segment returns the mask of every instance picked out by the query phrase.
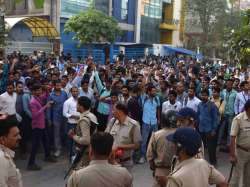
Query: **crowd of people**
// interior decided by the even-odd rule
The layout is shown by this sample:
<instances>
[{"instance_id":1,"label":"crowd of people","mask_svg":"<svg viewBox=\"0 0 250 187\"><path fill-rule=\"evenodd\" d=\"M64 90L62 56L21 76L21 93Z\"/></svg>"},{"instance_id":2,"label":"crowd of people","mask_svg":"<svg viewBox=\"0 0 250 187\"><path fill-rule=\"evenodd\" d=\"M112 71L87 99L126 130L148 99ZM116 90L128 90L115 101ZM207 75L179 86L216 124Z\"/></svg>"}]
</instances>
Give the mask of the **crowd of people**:
<instances>
[{"instance_id":1,"label":"crowd of people","mask_svg":"<svg viewBox=\"0 0 250 187\"><path fill-rule=\"evenodd\" d=\"M66 151L70 163L80 154L80 159L70 177L68 181L68 186L101 186L100 181L105 181L108 186L119 186L116 182L125 183L121 186L131 186L133 165L148 162L153 173L155 181L154 186L166 186L170 187L181 186L193 187L208 183L227 187L226 179L215 169L217 165L217 151L229 152L229 159L235 166L229 186L238 187L243 177L243 187L250 186L249 177L250 168L250 78L248 69L236 65L220 64L216 62L199 62L190 57L180 56L169 56L163 57L151 55L145 57L129 60L121 54L114 63L96 64L91 56L74 60L69 53L58 55L35 51L32 55L28 56L15 51L0 62L0 112L2 123L9 124L6 119L14 116L22 138L16 138L20 143L18 151L22 159L28 159L27 169L33 171L43 169L36 161L40 142L43 146L46 162L55 162ZM8 151L4 146L8 147L3 138L14 124L13 118L10 127L0 131L0 144L3 152ZM106 176L100 176L92 181L91 173L97 176L99 170L105 171ZM193 178L198 170L201 178L197 177L198 182ZM110 165L118 165L128 170L114 168ZM106 163L100 160L108 160ZM208 160L209 164L204 159Z\"/></svg>"}]
</instances>

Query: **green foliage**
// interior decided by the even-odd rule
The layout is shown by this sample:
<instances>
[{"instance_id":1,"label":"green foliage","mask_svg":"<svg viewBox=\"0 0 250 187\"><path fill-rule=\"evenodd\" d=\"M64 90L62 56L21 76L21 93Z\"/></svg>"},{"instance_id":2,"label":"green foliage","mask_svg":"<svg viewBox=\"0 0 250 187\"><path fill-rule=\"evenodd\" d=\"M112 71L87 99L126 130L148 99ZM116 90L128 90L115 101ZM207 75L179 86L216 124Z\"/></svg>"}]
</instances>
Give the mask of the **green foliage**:
<instances>
[{"instance_id":1,"label":"green foliage","mask_svg":"<svg viewBox=\"0 0 250 187\"><path fill-rule=\"evenodd\" d=\"M227 0L187 0L187 6L186 10L187 10L189 15L191 15L199 20L197 23L196 21L194 26L193 24L193 27L200 27L202 31L199 36L194 36L196 37L195 41L192 42L191 41L192 45L200 46L201 50L205 55L210 56L212 55L212 51L219 47L221 42L221 35L223 32L224 25L225 23L225 19L228 15L227 14L228 7L227 2ZM194 38L190 39L193 40Z\"/></svg>"},{"instance_id":2,"label":"green foliage","mask_svg":"<svg viewBox=\"0 0 250 187\"><path fill-rule=\"evenodd\" d=\"M0 17L0 49L4 48L6 44L6 40L5 36L6 32L4 21L4 17Z\"/></svg>"},{"instance_id":3,"label":"green foliage","mask_svg":"<svg viewBox=\"0 0 250 187\"><path fill-rule=\"evenodd\" d=\"M243 12L242 11L240 18L240 23L239 27L230 31L228 31L227 39L227 43L229 47L230 51L230 55L234 58L239 58L242 64L250 64L250 10L248 10Z\"/></svg>"},{"instance_id":4,"label":"green foliage","mask_svg":"<svg viewBox=\"0 0 250 187\"><path fill-rule=\"evenodd\" d=\"M118 25L118 22L113 18L93 8L91 8L86 11L79 13L79 14L72 17L67 21L65 25L64 32L67 33L73 32L75 34L74 35L73 39L79 41L81 45L82 44L90 44L94 42L108 42L113 43L117 37L121 34L121 31Z\"/></svg>"},{"instance_id":5,"label":"green foliage","mask_svg":"<svg viewBox=\"0 0 250 187\"><path fill-rule=\"evenodd\" d=\"M220 17L224 15L227 8L227 1L225 0L188 0L187 2L188 9L193 15L197 15L199 18L200 24L204 34L209 34L210 31L211 33L214 24L218 19Z\"/></svg>"},{"instance_id":6,"label":"green foliage","mask_svg":"<svg viewBox=\"0 0 250 187\"><path fill-rule=\"evenodd\" d=\"M44 0L34 0L35 6L37 9L40 9L44 7Z\"/></svg>"},{"instance_id":7,"label":"green foliage","mask_svg":"<svg viewBox=\"0 0 250 187\"><path fill-rule=\"evenodd\" d=\"M24 1L22 0L15 0L15 3L18 4L22 3Z\"/></svg>"}]
</instances>

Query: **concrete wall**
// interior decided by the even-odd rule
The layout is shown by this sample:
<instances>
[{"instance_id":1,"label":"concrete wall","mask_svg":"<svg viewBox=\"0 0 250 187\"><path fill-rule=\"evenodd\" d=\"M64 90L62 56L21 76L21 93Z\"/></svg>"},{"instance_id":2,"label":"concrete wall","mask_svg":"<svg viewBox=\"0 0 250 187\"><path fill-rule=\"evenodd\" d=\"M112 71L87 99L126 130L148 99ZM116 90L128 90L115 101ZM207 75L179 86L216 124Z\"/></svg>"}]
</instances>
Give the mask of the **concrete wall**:
<instances>
[{"instance_id":1,"label":"concrete wall","mask_svg":"<svg viewBox=\"0 0 250 187\"><path fill-rule=\"evenodd\" d=\"M182 0L175 0L174 3L173 7L174 5L173 19L175 19L180 20L181 18L181 13L182 9L181 11L182 3L181 5ZM173 31L172 44L175 46L183 46L183 44L180 40L180 22L178 25L178 30Z\"/></svg>"}]
</instances>

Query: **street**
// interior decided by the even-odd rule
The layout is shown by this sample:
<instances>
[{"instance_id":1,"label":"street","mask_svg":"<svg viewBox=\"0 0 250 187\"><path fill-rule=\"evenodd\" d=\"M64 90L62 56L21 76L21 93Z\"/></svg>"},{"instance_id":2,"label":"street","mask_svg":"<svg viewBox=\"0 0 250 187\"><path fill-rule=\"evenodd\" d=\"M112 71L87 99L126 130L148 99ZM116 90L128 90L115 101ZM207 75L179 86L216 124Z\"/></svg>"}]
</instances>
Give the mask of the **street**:
<instances>
[{"instance_id":1,"label":"street","mask_svg":"<svg viewBox=\"0 0 250 187\"><path fill-rule=\"evenodd\" d=\"M53 164L49 163L46 163L40 160L43 160L43 155L40 154L37 161L44 168L40 171L27 171L26 168L27 161L25 161L18 159L16 161L17 167L21 169L22 177L23 177L24 187L60 187L65 185L65 181L63 179L67 169L68 163L66 159L66 157L60 157L59 162ZM135 165L133 171L134 183L134 187L151 187L153 182L152 173L149 168L147 164L142 164L144 165ZM230 169L230 165L228 161L228 155L223 153L218 153L218 169L227 177L228 177Z\"/></svg>"}]
</instances>

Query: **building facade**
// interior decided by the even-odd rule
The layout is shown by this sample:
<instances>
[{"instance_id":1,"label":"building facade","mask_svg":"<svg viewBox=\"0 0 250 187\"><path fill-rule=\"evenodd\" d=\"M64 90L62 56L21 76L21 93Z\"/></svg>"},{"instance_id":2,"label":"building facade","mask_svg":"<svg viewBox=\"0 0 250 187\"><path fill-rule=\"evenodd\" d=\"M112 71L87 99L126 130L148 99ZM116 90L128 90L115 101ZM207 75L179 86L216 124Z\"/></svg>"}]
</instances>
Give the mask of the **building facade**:
<instances>
[{"instance_id":1,"label":"building facade","mask_svg":"<svg viewBox=\"0 0 250 187\"><path fill-rule=\"evenodd\" d=\"M64 26L67 20L81 11L87 10L91 5L92 2L95 8L115 18L119 23L119 25L123 31L123 35L117 39L117 43L111 47L108 45L100 44L95 45L93 53L95 59L102 62L108 58L112 58L118 54L121 49L125 50L124 52L130 56L141 56L144 54L145 46L156 44L170 44L176 46L182 46L182 31L184 26L183 11L183 4L184 0L93 0L17 0L5 0L6 11L5 11L7 19L11 21L11 30L9 34L9 40L17 42L25 42L29 43L40 42L47 42L48 44L55 41L60 41L60 47L58 47L66 53L70 53L74 56L88 56L88 51L86 46L78 47L78 42L72 40L73 33L69 34L64 34ZM46 28L46 24L54 27L54 29L58 32L58 36L54 35L53 39L51 35L41 34L35 35L35 28L39 27L45 33ZM22 17L26 19L31 18L38 18L44 20L44 21L37 22L20 19ZM41 24L47 21L45 25ZM30 48L34 50L34 46ZM132 46L133 43L135 47Z\"/></svg>"},{"instance_id":2,"label":"building facade","mask_svg":"<svg viewBox=\"0 0 250 187\"><path fill-rule=\"evenodd\" d=\"M60 20L58 16L60 13L60 0L53 0L53 4L51 0L5 0L5 20L9 28L8 39L7 53L15 50L19 50L25 53L30 53L35 49L50 52L53 50L59 52L59 43L60 35L59 37L60 24Z\"/></svg>"},{"instance_id":3,"label":"building facade","mask_svg":"<svg viewBox=\"0 0 250 187\"><path fill-rule=\"evenodd\" d=\"M140 6L138 10L140 13L140 42L142 43L151 44L155 43L168 44L178 46L182 46L182 43L180 35L182 20L181 21L182 14L182 10L183 0L140 0Z\"/></svg>"},{"instance_id":4,"label":"building facade","mask_svg":"<svg viewBox=\"0 0 250 187\"><path fill-rule=\"evenodd\" d=\"M135 37L135 32L136 28L135 23L136 2L138 1L130 0L95 0L94 3L95 8L109 15L114 17L119 23L119 25L123 31L123 35L118 38L116 42L129 43L135 43L136 38ZM92 0L61 0L61 12L60 21L61 49L66 53L70 53L74 56L88 56L88 47L84 46L78 47L78 42L72 40L73 33L69 34L64 34L64 26L66 22L71 16L75 15L81 11L83 11L89 8L91 4ZM112 46L112 52L110 49L110 45L100 44L101 45L96 44L93 51L93 55L96 60L102 62L106 59L110 58L112 56L111 58L119 53L120 49L119 50L119 45Z\"/></svg>"}]
</instances>

